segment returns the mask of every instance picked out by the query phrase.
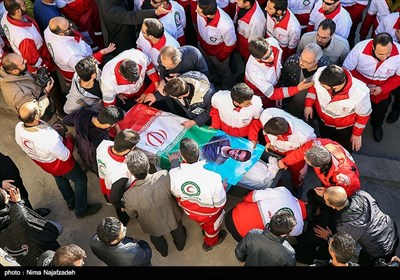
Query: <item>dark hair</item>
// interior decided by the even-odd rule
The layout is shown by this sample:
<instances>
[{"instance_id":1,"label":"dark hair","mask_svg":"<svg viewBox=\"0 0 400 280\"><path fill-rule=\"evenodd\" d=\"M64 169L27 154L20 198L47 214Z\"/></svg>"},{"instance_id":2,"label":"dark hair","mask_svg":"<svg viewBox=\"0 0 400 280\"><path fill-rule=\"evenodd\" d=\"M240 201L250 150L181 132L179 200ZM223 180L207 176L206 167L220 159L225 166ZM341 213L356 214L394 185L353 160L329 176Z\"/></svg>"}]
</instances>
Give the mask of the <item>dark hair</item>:
<instances>
[{"instance_id":1,"label":"dark hair","mask_svg":"<svg viewBox=\"0 0 400 280\"><path fill-rule=\"evenodd\" d=\"M228 156L233 159L237 161L243 162L247 161L251 158L252 154L249 150L234 148L230 148L227 153L228 153ZM228 152L232 150L239 150L243 153L245 153L245 157L243 159L237 158L232 157Z\"/></svg>"},{"instance_id":2,"label":"dark hair","mask_svg":"<svg viewBox=\"0 0 400 280\"><path fill-rule=\"evenodd\" d=\"M40 114L40 110L39 110L38 106L28 106L30 107L24 106L27 110L29 109L30 111L27 111L26 114L22 115L20 114L19 110L25 103L19 107L18 112L18 116L19 120L26 124L26 123L30 123L34 121L36 117ZM29 101L26 103L32 102L34 101Z\"/></svg>"},{"instance_id":3,"label":"dark hair","mask_svg":"<svg viewBox=\"0 0 400 280\"><path fill-rule=\"evenodd\" d=\"M332 87L340 85L346 82L346 74L343 68L333 64L328 66L324 69L322 71L319 78L319 83L327 86Z\"/></svg>"},{"instance_id":4,"label":"dark hair","mask_svg":"<svg viewBox=\"0 0 400 280\"><path fill-rule=\"evenodd\" d=\"M350 234L343 232L338 232L332 236L330 240L330 244L329 245L335 256L337 261L342 264L345 264L350 261L355 254L356 250L356 243L352 236Z\"/></svg>"},{"instance_id":5,"label":"dark hair","mask_svg":"<svg viewBox=\"0 0 400 280\"><path fill-rule=\"evenodd\" d=\"M113 125L118 122L124 119L124 111L120 108L116 106L112 105L110 106L104 107L100 110L98 114L97 119L101 124L106 124Z\"/></svg>"},{"instance_id":6,"label":"dark hair","mask_svg":"<svg viewBox=\"0 0 400 280\"><path fill-rule=\"evenodd\" d=\"M256 58L259 59L263 58L268 50L271 48L268 42L265 38L259 37L254 37L250 40L249 45L249 50L251 55Z\"/></svg>"},{"instance_id":7,"label":"dark hair","mask_svg":"<svg viewBox=\"0 0 400 280\"><path fill-rule=\"evenodd\" d=\"M133 149L137 144L140 140L140 138L139 134L135 131L131 129L124 129L117 134L114 140L114 148L116 152L120 153L128 149Z\"/></svg>"},{"instance_id":8,"label":"dark hair","mask_svg":"<svg viewBox=\"0 0 400 280\"><path fill-rule=\"evenodd\" d=\"M393 39L391 35L385 32L383 32L376 35L373 40L373 45L375 49L378 44L386 47L388 44L393 44Z\"/></svg>"},{"instance_id":9,"label":"dark hair","mask_svg":"<svg viewBox=\"0 0 400 280\"><path fill-rule=\"evenodd\" d=\"M215 15L217 11L217 5L216 0L198 0L198 6L202 9L202 13L207 16L208 15Z\"/></svg>"},{"instance_id":10,"label":"dark hair","mask_svg":"<svg viewBox=\"0 0 400 280\"><path fill-rule=\"evenodd\" d=\"M164 93L169 96L175 97L179 97L188 93L189 89L189 85L180 77L176 77L171 79L165 84L164 89Z\"/></svg>"},{"instance_id":11,"label":"dark hair","mask_svg":"<svg viewBox=\"0 0 400 280\"><path fill-rule=\"evenodd\" d=\"M4 0L4 4L6 11L11 15L9 16L14 16L17 10L21 8L21 5L15 0Z\"/></svg>"},{"instance_id":12,"label":"dark hair","mask_svg":"<svg viewBox=\"0 0 400 280\"><path fill-rule=\"evenodd\" d=\"M139 150L133 150L127 154L126 159L126 163L129 170L132 175L137 179L145 179L149 171L150 166L149 161L145 153Z\"/></svg>"},{"instance_id":13,"label":"dark hair","mask_svg":"<svg viewBox=\"0 0 400 280\"><path fill-rule=\"evenodd\" d=\"M234 85L231 90L230 95L233 101L235 101L240 104L244 102L252 99L254 95L254 92L247 84L243 83L239 83L235 85Z\"/></svg>"},{"instance_id":14,"label":"dark hair","mask_svg":"<svg viewBox=\"0 0 400 280\"><path fill-rule=\"evenodd\" d=\"M164 27L160 20L153 18L147 18L143 20L143 23L147 28L146 34L151 35L156 38L159 39L164 35Z\"/></svg>"},{"instance_id":15,"label":"dark hair","mask_svg":"<svg viewBox=\"0 0 400 280\"><path fill-rule=\"evenodd\" d=\"M283 12L285 12L287 10L288 6L288 0L269 0L270 2L275 4L274 7L274 8L276 11L281 10Z\"/></svg>"},{"instance_id":16,"label":"dark hair","mask_svg":"<svg viewBox=\"0 0 400 280\"><path fill-rule=\"evenodd\" d=\"M69 245L65 245L60 247L56 250L52 260L52 265L55 266L74 266L74 262L78 261L78 260L86 258L86 254L84 250L82 248L75 244L71 244Z\"/></svg>"},{"instance_id":17,"label":"dark hair","mask_svg":"<svg viewBox=\"0 0 400 280\"><path fill-rule=\"evenodd\" d=\"M6 54L1 60L2 66L4 70L7 74L11 74L11 70L12 71L19 68L18 67L15 63L11 58L14 54L15 53L8 53L10 54Z\"/></svg>"},{"instance_id":18,"label":"dark hair","mask_svg":"<svg viewBox=\"0 0 400 280\"><path fill-rule=\"evenodd\" d=\"M108 246L112 245L111 242L119 238L122 224L121 223L117 218L113 217L106 217L98 224L96 233L101 242Z\"/></svg>"},{"instance_id":19,"label":"dark hair","mask_svg":"<svg viewBox=\"0 0 400 280\"><path fill-rule=\"evenodd\" d=\"M82 80L86 82L90 80L93 74L97 72L97 61L91 56L89 56L82 59L75 65L75 69L77 74L80 78Z\"/></svg>"},{"instance_id":20,"label":"dark hair","mask_svg":"<svg viewBox=\"0 0 400 280\"><path fill-rule=\"evenodd\" d=\"M180 150L181 156L185 159L187 163L194 163L198 161L199 157L199 147L197 143L193 139L187 138L183 138L180 143Z\"/></svg>"},{"instance_id":21,"label":"dark hair","mask_svg":"<svg viewBox=\"0 0 400 280\"><path fill-rule=\"evenodd\" d=\"M318 27L318 30L321 26L323 30L325 30L329 29L330 31L330 35L333 35L335 33L336 29L336 23L331 19L329 19L327 18L320 22L320 23Z\"/></svg>"},{"instance_id":22,"label":"dark hair","mask_svg":"<svg viewBox=\"0 0 400 280\"><path fill-rule=\"evenodd\" d=\"M296 226L297 222L293 214L287 211L279 211L272 216L269 225L269 229L274 235L279 236L286 234L289 234L293 229Z\"/></svg>"},{"instance_id":23,"label":"dark hair","mask_svg":"<svg viewBox=\"0 0 400 280\"><path fill-rule=\"evenodd\" d=\"M122 77L129 81L133 83L138 81L140 76L140 73L138 65L135 61L127 59L120 64L118 71L119 70Z\"/></svg>"},{"instance_id":24,"label":"dark hair","mask_svg":"<svg viewBox=\"0 0 400 280\"><path fill-rule=\"evenodd\" d=\"M281 135L287 133L289 129L289 125L287 121L284 118L280 117L272 117L265 123L264 128L265 133L274 135L276 136Z\"/></svg>"}]
</instances>

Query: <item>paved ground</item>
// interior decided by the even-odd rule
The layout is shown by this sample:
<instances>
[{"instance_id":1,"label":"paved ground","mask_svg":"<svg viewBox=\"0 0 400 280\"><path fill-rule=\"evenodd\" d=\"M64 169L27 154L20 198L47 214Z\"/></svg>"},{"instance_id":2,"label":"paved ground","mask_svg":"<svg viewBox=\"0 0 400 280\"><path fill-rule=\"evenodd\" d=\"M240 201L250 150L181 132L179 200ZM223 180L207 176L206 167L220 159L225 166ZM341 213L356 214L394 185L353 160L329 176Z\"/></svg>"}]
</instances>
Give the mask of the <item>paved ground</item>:
<instances>
[{"instance_id":1,"label":"paved ground","mask_svg":"<svg viewBox=\"0 0 400 280\"><path fill-rule=\"evenodd\" d=\"M44 172L29 159L16 144L14 138L14 127L18 120L10 110L5 108L4 103L1 96L0 101L0 151L12 157L20 169L22 177L29 192L31 201L34 207L48 207L53 211L47 218L61 222L64 226L64 231L59 240L61 244L75 243L85 249L87 254L85 265L92 266L105 266L92 253L89 246L90 237L94 234L97 224L104 216L116 216L113 207L105 204L98 188L97 177L88 172L88 202L103 202L103 208L97 214L81 219L76 218L73 211L69 211L55 184L53 177ZM384 124L384 140L380 143L375 143L372 137L371 129L368 125L364 135L362 150L354 155L362 175L362 188L371 193L377 200L383 210L391 215L400 226L400 146L399 142L400 120L396 124ZM170 246L168 257L162 257L157 251L153 250L153 265L158 266L241 266L234 256L235 241L229 234L224 242L208 252L204 252L201 247L202 243L201 231L198 225L185 217L183 221L187 229L188 237L186 247L182 252L178 252L173 244L171 237L167 235L167 240ZM136 221L131 220L128 225L128 235L149 241L149 237L143 234ZM319 183L311 170L306 183L307 189L315 186ZM241 199L228 195L227 211ZM284 182L288 182L288 176L284 176ZM400 248L397 253L400 257Z\"/></svg>"}]
</instances>

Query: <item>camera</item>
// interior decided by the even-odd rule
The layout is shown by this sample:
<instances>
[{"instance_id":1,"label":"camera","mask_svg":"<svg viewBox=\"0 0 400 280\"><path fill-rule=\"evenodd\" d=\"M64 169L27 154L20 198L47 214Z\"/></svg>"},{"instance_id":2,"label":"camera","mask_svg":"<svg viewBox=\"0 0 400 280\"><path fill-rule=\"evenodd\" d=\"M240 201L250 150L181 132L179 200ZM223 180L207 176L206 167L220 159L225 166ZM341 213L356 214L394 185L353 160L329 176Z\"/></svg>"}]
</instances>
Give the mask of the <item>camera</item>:
<instances>
[{"instance_id":1,"label":"camera","mask_svg":"<svg viewBox=\"0 0 400 280\"><path fill-rule=\"evenodd\" d=\"M48 76L48 69L45 67L40 67L42 68L38 68L36 77L35 79L35 83L40 86L40 87L45 88L50 80L50 79Z\"/></svg>"},{"instance_id":2,"label":"camera","mask_svg":"<svg viewBox=\"0 0 400 280\"><path fill-rule=\"evenodd\" d=\"M384 259L380 258L375 262L375 266L378 267L399 267L400 263L396 262L387 263Z\"/></svg>"}]
</instances>

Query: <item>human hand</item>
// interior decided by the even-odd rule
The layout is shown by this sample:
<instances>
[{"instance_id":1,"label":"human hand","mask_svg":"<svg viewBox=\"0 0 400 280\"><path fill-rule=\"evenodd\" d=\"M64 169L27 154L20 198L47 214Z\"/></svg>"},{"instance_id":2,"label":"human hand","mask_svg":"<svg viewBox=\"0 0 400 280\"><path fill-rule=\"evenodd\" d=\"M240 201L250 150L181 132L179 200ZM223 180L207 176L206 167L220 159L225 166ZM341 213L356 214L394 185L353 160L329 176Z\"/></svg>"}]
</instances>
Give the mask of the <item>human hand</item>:
<instances>
[{"instance_id":1,"label":"human hand","mask_svg":"<svg viewBox=\"0 0 400 280\"><path fill-rule=\"evenodd\" d=\"M304 110L304 116L307 123L309 121L309 117L311 120L313 117L313 111L312 107L305 107Z\"/></svg>"},{"instance_id":2,"label":"human hand","mask_svg":"<svg viewBox=\"0 0 400 280\"><path fill-rule=\"evenodd\" d=\"M229 185L227 182L227 178L225 178L222 183L223 186L225 190L226 190Z\"/></svg>"},{"instance_id":3,"label":"human hand","mask_svg":"<svg viewBox=\"0 0 400 280\"><path fill-rule=\"evenodd\" d=\"M322 197L325 191L325 187L315 187L314 190L318 196Z\"/></svg>"},{"instance_id":4,"label":"human hand","mask_svg":"<svg viewBox=\"0 0 400 280\"><path fill-rule=\"evenodd\" d=\"M51 77L49 77L49 81L44 89L46 94L48 94L53 87L54 83L54 79Z\"/></svg>"},{"instance_id":5,"label":"human hand","mask_svg":"<svg viewBox=\"0 0 400 280\"><path fill-rule=\"evenodd\" d=\"M279 169L285 169L285 170L289 167L284 163L283 163L281 159L280 161L279 159L278 164Z\"/></svg>"},{"instance_id":6,"label":"human hand","mask_svg":"<svg viewBox=\"0 0 400 280\"><path fill-rule=\"evenodd\" d=\"M352 145L352 149L356 151L359 151L362 145L362 136L356 136L352 134L350 140L350 141Z\"/></svg>"},{"instance_id":7,"label":"human hand","mask_svg":"<svg viewBox=\"0 0 400 280\"><path fill-rule=\"evenodd\" d=\"M15 181L10 179L8 180L3 180L2 183L2 189L6 191L9 191L7 190L15 188L17 187L12 184Z\"/></svg>"},{"instance_id":8,"label":"human hand","mask_svg":"<svg viewBox=\"0 0 400 280\"><path fill-rule=\"evenodd\" d=\"M251 140L251 141L253 144L253 149L255 149L258 143L258 141L256 140Z\"/></svg>"},{"instance_id":9,"label":"human hand","mask_svg":"<svg viewBox=\"0 0 400 280\"><path fill-rule=\"evenodd\" d=\"M121 100L123 104L126 104L125 100L129 98L128 97L122 94L117 94L117 97Z\"/></svg>"},{"instance_id":10,"label":"human hand","mask_svg":"<svg viewBox=\"0 0 400 280\"><path fill-rule=\"evenodd\" d=\"M116 49L115 44L116 43L111 43L107 46L109 47L104 48L99 52L103 55L105 55L112 52Z\"/></svg>"},{"instance_id":11,"label":"human hand","mask_svg":"<svg viewBox=\"0 0 400 280\"><path fill-rule=\"evenodd\" d=\"M145 95L144 93L140 95L140 97L135 100L137 103L143 103L146 97L146 93Z\"/></svg>"},{"instance_id":12,"label":"human hand","mask_svg":"<svg viewBox=\"0 0 400 280\"><path fill-rule=\"evenodd\" d=\"M10 197L10 201L16 203L20 201L21 201L21 199L20 192L18 188L12 188L8 190Z\"/></svg>"},{"instance_id":13,"label":"human hand","mask_svg":"<svg viewBox=\"0 0 400 280\"><path fill-rule=\"evenodd\" d=\"M170 154L167 155L170 162L174 161L175 160L179 160L181 156L180 152L179 151L175 151L177 152L174 152Z\"/></svg>"},{"instance_id":14,"label":"human hand","mask_svg":"<svg viewBox=\"0 0 400 280\"><path fill-rule=\"evenodd\" d=\"M306 79L305 79L299 83L297 87L297 88L299 92L303 90L307 89L314 85L314 82L313 81L309 82L308 83Z\"/></svg>"},{"instance_id":15,"label":"human hand","mask_svg":"<svg viewBox=\"0 0 400 280\"><path fill-rule=\"evenodd\" d=\"M180 124L185 128L190 128L195 125L196 125L196 122L192 120L187 120L189 121L185 121Z\"/></svg>"},{"instance_id":16,"label":"human hand","mask_svg":"<svg viewBox=\"0 0 400 280\"><path fill-rule=\"evenodd\" d=\"M374 86L376 87L371 87L370 90L370 94L375 96L381 93L382 91L381 87L379 86Z\"/></svg>"},{"instance_id":17,"label":"human hand","mask_svg":"<svg viewBox=\"0 0 400 280\"><path fill-rule=\"evenodd\" d=\"M323 240L327 240L329 237L333 235L332 231L331 230L328 226L325 228L322 227L318 225L317 226L313 228L313 232L314 231L316 236L325 239Z\"/></svg>"},{"instance_id":18,"label":"human hand","mask_svg":"<svg viewBox=\"0 0 400 280\"><path fill-rule=\"evenodd\" d=\"M146 95L144 100L143 103L147 103L147 101L149 106L151 106L155 101L156 103L156 99L154 94L152 93Z\"/></svg>"}]
</instances>

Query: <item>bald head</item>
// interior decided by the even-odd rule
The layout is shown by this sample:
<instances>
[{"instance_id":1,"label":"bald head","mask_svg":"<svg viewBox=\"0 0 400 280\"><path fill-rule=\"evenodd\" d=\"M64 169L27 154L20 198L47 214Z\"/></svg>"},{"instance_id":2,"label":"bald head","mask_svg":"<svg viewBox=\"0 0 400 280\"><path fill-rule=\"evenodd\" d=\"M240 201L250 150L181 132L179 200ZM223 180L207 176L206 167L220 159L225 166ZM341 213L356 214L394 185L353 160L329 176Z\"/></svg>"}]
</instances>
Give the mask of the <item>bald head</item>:
<instances>
[{"instance_id":1,"label":"bald head","mask_svg":"<svg viewBox=\"0 0 400 280\"><path fill-rule=\"evenodd\" d=\"M19 118L23 123L27 124L31 124L35 122L35 121L39 121L40 117L40 113L37 101L33 100L25 103L19 107L21 108L18 109Z\"/></svg>"},{"instance_id":2,"label":"bald head","mask_svg":"<svg viewBox=\"0 0 400 280\"><path fill-rule=\"evenodd\" d=\"M331 207L339 210L343 208L347 205L347 194L344 188L340 186L333 186L326 189L324 194L323 197L325 201L326 204Z\"/></svg>"},{"instance_id":3,"label":"bald head","mask_svg":"<svg viewBox=\"0 0 400 280\"><path fill-rule=\"evenodd\" d=\"M69 31L71 31L67 29L70 27L70 22L69 24L68 20L63 17L53 17L49 22L49 28L54 34L62 36L65 35L70 35L68 34L64 34Z\"/></svg>"},{"instance_id":4,"label":"bald head","mask_svg":"<svg viewBox=\"0 0 400 280\"><path fill-rule=\"evenodd\" d=\"M25 74L27 67L26 62L22 56L18 54L14 53L9 53L2 58L2 66L6 73L10 74L17 75Z\"/></svg>"}]
</instances>

